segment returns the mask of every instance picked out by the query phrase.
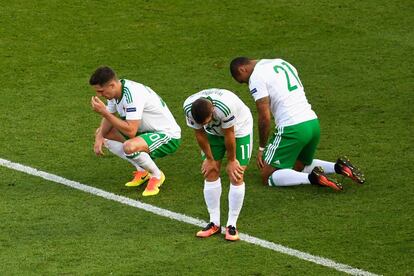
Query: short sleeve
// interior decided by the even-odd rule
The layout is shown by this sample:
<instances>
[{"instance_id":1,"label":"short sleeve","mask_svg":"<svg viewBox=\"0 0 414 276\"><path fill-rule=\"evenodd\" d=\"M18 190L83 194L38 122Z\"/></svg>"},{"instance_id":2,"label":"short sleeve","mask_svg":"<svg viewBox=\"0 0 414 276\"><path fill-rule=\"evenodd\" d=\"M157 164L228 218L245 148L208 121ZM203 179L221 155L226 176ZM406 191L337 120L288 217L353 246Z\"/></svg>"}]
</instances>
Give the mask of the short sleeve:
<instances>
[{"instance_id":1,"label":"short sleeve","mask_svg":"<svg viewBox=\"0 0 414 276\"><path fill-rule=\"evenodd\" d=\"M231 127L235 125L236 119L234 109L235 111L235 108L230 100L228 100L224 103L225 102L216 102L215 105L215 112L217 119L219 119L221 123L221 128L226 129Z\"/></svg>"},{"instance_id":2,"label":"short sleeve","mask_svg":"<svg viewBox=\"0 0 414 276\"><path fill-rule=\"evenodd\" d=\"M128 96L124 106L125 110L126 118L126 120L138 120L142 119L142 115L143 113L144 107L147 101L147 94L145 93L141 93L137 92L139 93L130 93L129 95L125 95L123 96ZM139 99L138 97L139 94Z\"/></svg>"},{"instance_id":3,"label":"short sleeve","mask_svg":"<svg viewBox=\"0 0 414 276\"><path fill-rule=\"evenodd\" d=\"M261 77L255 74L252 74L252 75L249 82L249 86L250 92L255 101L270 95L269 94L267 88L266 83Z\"/></svg>"}]
</instances>

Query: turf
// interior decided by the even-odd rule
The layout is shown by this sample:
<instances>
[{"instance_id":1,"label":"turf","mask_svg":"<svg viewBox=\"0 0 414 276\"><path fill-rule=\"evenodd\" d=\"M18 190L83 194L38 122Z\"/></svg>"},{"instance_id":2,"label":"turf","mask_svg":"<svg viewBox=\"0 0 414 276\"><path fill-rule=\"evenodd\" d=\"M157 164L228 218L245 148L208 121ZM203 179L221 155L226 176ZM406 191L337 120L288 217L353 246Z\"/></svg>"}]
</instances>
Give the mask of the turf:
<instances>
[{"instance_id":1,"label":"turf","mask_svg":"<svg viewBox=\"0 0 414 276\"><path fill-rule=\"evenodd\" d=\"M208 220L202 196L202 178L199 172L198 149L191 130L186 127L181 106L187 96L204 88L221 87L234 91L256 112L246 86L238 85L228 74L228 63L235 55L262 58L281 57L296 65L310 101L321 120L322 136L317 158L332 160L345 153L364 170L368 180L363 187L344 180L345 191L338 193L312 186L278 189L261 186L253 157L246 179L247 186L245 202L238 224L242 232L379 274L413 274L414 232L412 195L413 131L413 22L414 6L408 1L345 1L241 1L234 3L219 1L57 1L14 1L3 5L0 14L0 66L1 70L0 157L21 163L99 188L202 219ZM195 227L175 222L0 167L0 212L2 217L0 243L1 274L207 274L334 274L333 270L244 243L227 243L220 237L205 241L194 239ZM157 161L168 178L158 197L143 198L140 190L128 189L121 184L130 179L131 165L109 154L98 159L92 153L93 133L100 119L90 108L89 101L93 94L87 82L92 71L102 63L111 66L122 76L151 86L167 103L182 128L183 144L175 155ZM223 184L222 213L225 221L228 186Z\"/></svg>"}]
</instances>

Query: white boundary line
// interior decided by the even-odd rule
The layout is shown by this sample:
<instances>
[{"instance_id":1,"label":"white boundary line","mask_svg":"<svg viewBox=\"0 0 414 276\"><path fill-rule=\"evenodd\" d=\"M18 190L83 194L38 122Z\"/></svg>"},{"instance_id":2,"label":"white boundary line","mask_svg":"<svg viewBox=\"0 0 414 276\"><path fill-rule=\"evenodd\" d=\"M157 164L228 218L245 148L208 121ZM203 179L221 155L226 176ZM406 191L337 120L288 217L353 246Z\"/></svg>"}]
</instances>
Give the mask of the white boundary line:
<instances>
[{"instance_id":1,"label":"white boundary line","mask_svg":"<svg viewBox=\"0 0 414 276\"><path fill-rule=\"evenodd\" d=\"M47 180L67 186L95 195L114 201L137 208L165 217L201 227L204 227L208 222L188 216L184 214L174 212L122 196L117 195L100 189L85 185L78 182L69 180L62 177L29 167L24 165L0 158L0 166L5 167L31 175L40 177ZM313 255L278 244L254 237L247 234L239 233L240 239L246 242L266 248L304 260L353 275L376 276L378 275L376 274L349 266L345 264L339 263L329 259Z\"/></svg>"}]
</instances>

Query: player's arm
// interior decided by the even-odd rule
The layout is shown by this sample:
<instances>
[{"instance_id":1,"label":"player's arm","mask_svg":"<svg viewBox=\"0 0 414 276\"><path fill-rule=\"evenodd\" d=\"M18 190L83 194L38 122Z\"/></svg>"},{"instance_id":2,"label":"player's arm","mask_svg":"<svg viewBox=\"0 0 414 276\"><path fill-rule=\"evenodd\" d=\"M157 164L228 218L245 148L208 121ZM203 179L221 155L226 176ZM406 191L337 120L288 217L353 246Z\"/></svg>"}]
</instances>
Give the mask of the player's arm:
<instances>
[{"instance_id":1,"label":"player's arm","mask_svg":"<svg viewBox=\"0 0 414 276\"><path fill-rule=\"evenodd\" d=\"M256 101L256 106L258 113L258 118L259 140L259 147L261 148L265 148L268 140L271 124L271 119L270 104L269 97L267 96L262 98L261 98ZM259 150L259 152L257 158L257 164L259 168L263 168L264 164L262 158L263 151Z\"/></svg>"},{"instance_id":2,"label":"player's arm","mask_svg":"<svg viewBox=\"0 0 414 276\"><path fill-rule=\"evenodd\" d=\"M206 133L203 128L199 128L201 129L195 129L195 134L197 142L199 146L206 156L207 161L208 160L212 160L214 161L213 155L210 147Z\"/></svg>"},{"instance_id":3,"label":"player's arm","mask_svg":"<svg viewBox=\"0 0 414 276\"><path fill-rule=\"evenodd\" d=\"M95 137L98 138L103 138L109 133L112 128L112 126L109 122L109 121L104 118L102 118L100 126L97 129L95 133Z\"/></svg>"},{"instance_id":4,"label":"player's arm","mask_svg":"<svg viewBox=\"0 0 414 276\"><path fill-rule=\"evenodd\" d=\"M241 167L237 159L236 158L236 140L235 135L234 126L232 126L228 128L222 128L222 130L224 134L224 139L226 150L228 162L227 167L227 172L232 182L238 182L238 180L242 177L244 169Z\"/></svg>"},{"instance_id":5,"label":"player's arm","mask_svg":"<svg viewBox=\"0 0 414 276\"><path fill-rule=\"evenodd\" d=\"M258 113L258 117L259 139L259 146L261 147L265 147L267 143L271 125L271 117L270 106L269 97L265 97L256 101L256 106Z\"/></svg>"},{"instance_id":6,"label":"player's arm","mask_svg":"<svg viewBox=\"0 0 414 276\"><path fill-rule=\"evenodd\" d=\"M95 133L95 137L94 150L95 154L99 156L104 154L102 148L104 143L104 139L105 135L109 133L109 132L112 128L112 125L104 118L102 118L100 126L96 129Z\"/></svg>"},{"instance_id":7,"label":"player's arm","mask_svg":"<svg viewBox=\"0 0 414 276\"><path fill-rule=\"evenodd\" d=\"M201 167L201 171L205 178L209 181L213 181L217 179L219 175L219 167L217 163L214 159L208 140L207 135L203 128L199 128L201 129L195 129L195 134L197 142L199 146L204 153L206 157L206 158L203 162Z\"/></svg>"},{"instance_id":8,"label":"player's arm","mask_svg":"<svg viewBox=\"0 0 414 276\"><path fill-rule=\"evenodd\" d=\"M114 115L114 114L109 112L106 107L105 105L98 97L94 96L91 100L91 104L93 109L98 113L100 113L103 118L107 120L108 123L119 131L131 138L135 137L136 134L138 130L140 124L140 120L122 120Z\"/></svg>"}]
</instances>

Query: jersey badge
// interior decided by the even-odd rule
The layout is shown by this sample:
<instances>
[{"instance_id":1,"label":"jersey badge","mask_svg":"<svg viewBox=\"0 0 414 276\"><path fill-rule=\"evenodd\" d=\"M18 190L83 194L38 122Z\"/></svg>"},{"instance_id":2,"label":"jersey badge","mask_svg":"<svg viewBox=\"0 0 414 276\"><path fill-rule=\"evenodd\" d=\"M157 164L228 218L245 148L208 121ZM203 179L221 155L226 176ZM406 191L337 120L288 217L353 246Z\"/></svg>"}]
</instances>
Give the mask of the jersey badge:
<instances>
[{"instance_id":1,"label":"jersey badge","mask_svg":"<svg viewBox=\"0 0 414 276\"><path fill-rule=\"evenodd\" d=\"M223 121L225 123L227 123L231 121L236 117L234 115L228 119Z\"/></svg>"},{"instance_id":2,"label":"jersey badge","mask_svg":"<svg viewBox=\"0 0 414 276\"><path fill-rule=\"evenodd\" d=\"M130 107L132 108L126 108L126 112L136 112L136 108L134 107Z\"/></svg>"}]
</instances>

